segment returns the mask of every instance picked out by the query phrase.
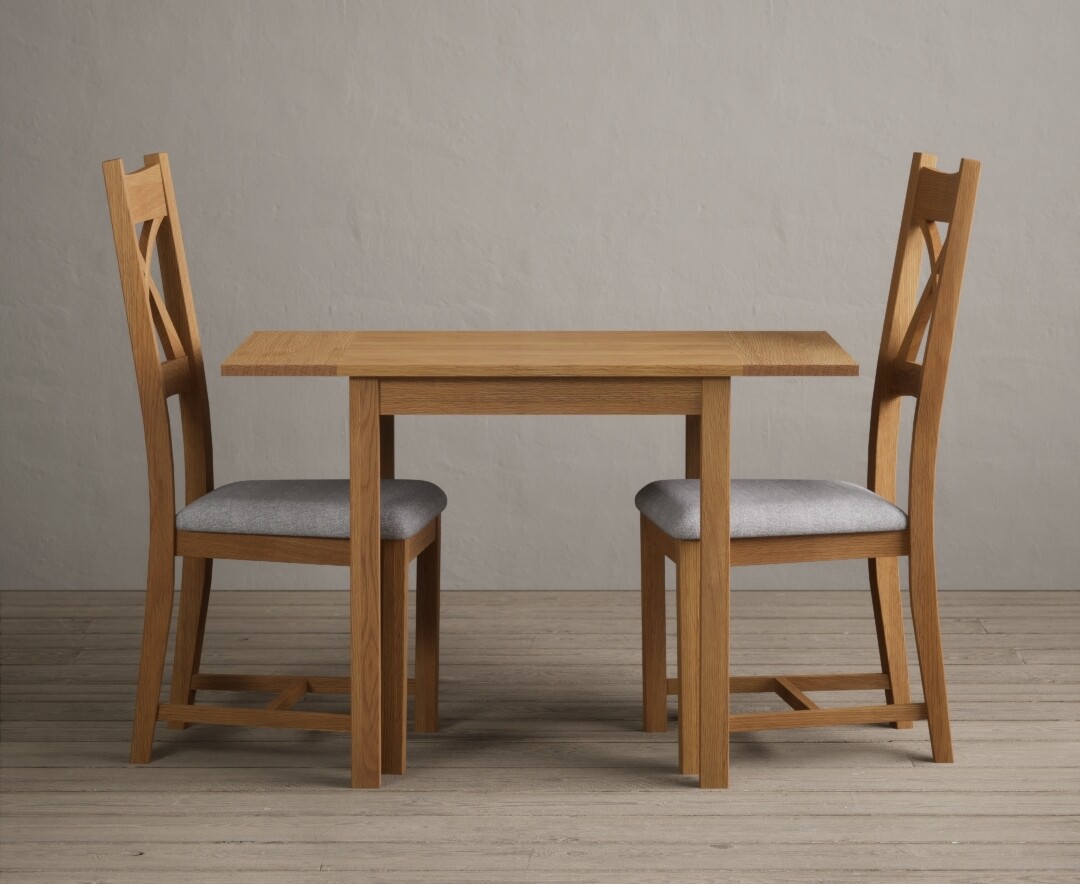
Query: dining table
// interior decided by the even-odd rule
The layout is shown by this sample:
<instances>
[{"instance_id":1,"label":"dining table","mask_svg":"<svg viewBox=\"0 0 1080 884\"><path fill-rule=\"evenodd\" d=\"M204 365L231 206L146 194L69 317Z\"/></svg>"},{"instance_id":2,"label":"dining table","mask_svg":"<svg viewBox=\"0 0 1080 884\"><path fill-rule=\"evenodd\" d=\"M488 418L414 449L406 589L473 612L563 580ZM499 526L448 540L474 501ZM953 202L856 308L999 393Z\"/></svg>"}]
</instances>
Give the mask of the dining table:
<instances>
[{"instance_id":1,"label":"dining table","mask_svg":"<svg viewBox=\"0 0 1080 884\"><path fill-rule=\"evenodd\" d=\"M729 776L730 490L731 386L732 378L858 375L858 363L825 331L491 331L278 330L253 332L221 365L222 376L347 378L350 498L350 574L349 587L351 783L354 787L377 788L382 782L384 726L381 671L380 586L380 479L393 477L394 415L684 415L686 478L699 478L701 498L699 786L707 788L727 788Z\"/></svg>"}]
</instances>

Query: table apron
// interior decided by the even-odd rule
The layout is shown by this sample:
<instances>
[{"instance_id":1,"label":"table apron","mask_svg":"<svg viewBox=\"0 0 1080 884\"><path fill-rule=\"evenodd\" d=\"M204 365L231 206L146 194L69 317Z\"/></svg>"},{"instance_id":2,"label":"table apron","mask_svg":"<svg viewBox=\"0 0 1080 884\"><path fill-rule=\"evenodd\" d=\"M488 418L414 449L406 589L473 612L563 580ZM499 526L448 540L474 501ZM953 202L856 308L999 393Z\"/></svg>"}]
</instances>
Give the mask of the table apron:
<instances>
[{"instance_id":1,"label":"table apron","mask_svg":"<svg viewBox=\"0 0 1080 884\"><path fill-rule=\"evenodd\" d=\"M675 378L525 378L381 378L380 383L380 413L387 415L483 414L488 415L684 415L701 413L702 381L701 377Z\"/></svg>"}]
</instances>

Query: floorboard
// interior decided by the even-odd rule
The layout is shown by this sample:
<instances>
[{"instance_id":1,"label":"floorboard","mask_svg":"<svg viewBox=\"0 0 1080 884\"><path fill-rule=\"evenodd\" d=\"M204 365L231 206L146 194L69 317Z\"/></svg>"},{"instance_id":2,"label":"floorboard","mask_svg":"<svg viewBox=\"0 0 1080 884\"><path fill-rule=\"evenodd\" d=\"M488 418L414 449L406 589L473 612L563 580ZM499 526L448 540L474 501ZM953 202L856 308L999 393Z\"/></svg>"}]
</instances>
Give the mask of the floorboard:
<instances>
[{"instance_id":1,"label":"floorboard","mask_svg":"<svg viewBox=\"0 0 1080 884\"><path fill-rule=\"evenodd\" d=\"M348 748L342 735L202 726L178 732L159 727L153 764L137 768L126 763L142 597L130 591L0 592L0 871L4 880L41 884L64 881L338 884L342 882L704 882L733 878L746 884L874 881L971 884L1078 881L1080 871L1080 592L956 592L943 594L941 608L957 763L931 764L924 723L904 732L875 726L738 734L732 741L732 789L703 793L678 772L673 697L667 734L641 732L637 594L618 592L457 592L444 594L441 732L409 737L409 772L373 793L348 790ZM858 592L738 592L733 601L732 672L871 671L878 662L869 599ZM330 591L218 592L212 596L204 670L347 673L346 593ZM783 708L776 697L738 696L736 710ZM877 702L872 693L814 695L833 703ZM302 708L343 710L341 697L310 697ZM908 647L916 696L918 681L909 623Z\"/></svg>"}]
</instances>

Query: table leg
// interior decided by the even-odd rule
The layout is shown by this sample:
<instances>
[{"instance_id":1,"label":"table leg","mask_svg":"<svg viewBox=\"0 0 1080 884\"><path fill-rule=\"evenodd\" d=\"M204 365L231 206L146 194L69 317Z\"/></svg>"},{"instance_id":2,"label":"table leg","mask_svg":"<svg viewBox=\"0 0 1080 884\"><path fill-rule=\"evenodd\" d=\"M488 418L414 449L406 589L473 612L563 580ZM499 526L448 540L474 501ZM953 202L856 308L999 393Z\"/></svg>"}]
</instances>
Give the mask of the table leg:
<instances>
[{"instance_id":1,"label":"table leg","mask_svg":"<svg viewBox=\"0 0 1080 884\"><path fill-rule=\"evenodd\" d=\"M700 589L700 750L699 785L703 788L727 788L729 776L729 719L730 521L730 378L703 378L700 458L701 462Z\"/></svg>"},{"instance_id":2,"label":"table leg","mask_svg":"<svg viewBox=\"0 0 1080 884\"><path fill-rule=\"evenodd\" d=\"M351 682L351 780L353 787L378 788L381 783L381 711L380 456L379 389L377 379L351 378L349 382L350 422L350 614Z\"/></svg>"},{"instance_id":3,"label":"table leg","mask_svg":"<svg viewBox=\"0 0 1080 884\"><path fill-rule=\"evenodd\" d=\"M700 621L698 607L700 600L700 543L679 543L678 548L677 575L678 621L679 721L678 727L680 772L684 774L699 774L700 705L698 687L700 680ZM685 417L685 478L701 479L701 415L692 414Z\"/></svg>"}]
</instances>

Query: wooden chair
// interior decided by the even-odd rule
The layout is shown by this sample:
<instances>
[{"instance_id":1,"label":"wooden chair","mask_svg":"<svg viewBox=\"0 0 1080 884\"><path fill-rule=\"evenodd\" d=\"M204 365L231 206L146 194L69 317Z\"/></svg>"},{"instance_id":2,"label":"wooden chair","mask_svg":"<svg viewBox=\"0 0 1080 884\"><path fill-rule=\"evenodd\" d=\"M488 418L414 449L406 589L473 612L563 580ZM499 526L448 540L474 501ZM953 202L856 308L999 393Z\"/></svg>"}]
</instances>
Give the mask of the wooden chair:
<instances>
[{"instance_id":1,"label":"wooden chair","mask_svg":"<svg viewBox=\"0 0 1080 884\"><path fill-rule=\"evenodd\" d=\"M276 562L349 565L349 499L348 480L290 480L239 482L214 489L210 420L204 366L170 169L166 153L145 156L146 167L126 175L121 159L104 162L103 169L144 425L150 493L150 543L146 601L130 761L149 762L156 721L167 721L173 729L201 723L286 727L347 732L351 728L349 715L291 709L309 693L349 694L349 677L243 675L203 673L200 668L213 558ZM404 773L407 677L408 563L417 558L415 729L424 733L438 729L440 516L447 499L438 487L426 482L393 479L393 418L383 418L381 475L383 771ZM170 703L159 703L173 601L175 556L184 557ZM176 512L172 445L167 399L177 394L182 427L185 507ZM195 704L196 691L273 691L277 695L262 709ZM161 283L160 292L150 269L156 246Z\"/></svg>"},{"instance_id":2,"label":"wooden chair","mask_svg":"<svg viewBox=\"0 0 1080 884\"><path fill-rule=\"evenodd\" d=\"M936 171L936 157L915 153L912 163L878 361L870 423L868 489L838 481L752 480L731 483L731 560L733 565L774 564L867 558L882 671L864 674L829 674L732 677L731 693L777 693L794 711L730 715L730 732L851 723L891 723L896 727L911 727L913 721L927 719L934 761L949 762L953 758L939 624L934 544L935 465L942 404L980 167L966 158L952 175ZM699 635L698 588L701 564L699 536L698 418L687 419L687 479L651 482L635 498L641 517L644 724L647 731L666 730L668 693L678 693L681 772L697 773L699 755ZM899 556L910 558L910 599L925 703L910 702L899 575ZM664 577L664 557L676 562L678 679L666 677ZM911 443L907 513L896 505L901 397L917 399ZM886 704L827 709L819 707L806 692L884 689ZM924 244L929 253L929 277L916 303ZM949 225L943 241L937 223Z\"/></svg>"}]
</instances>

